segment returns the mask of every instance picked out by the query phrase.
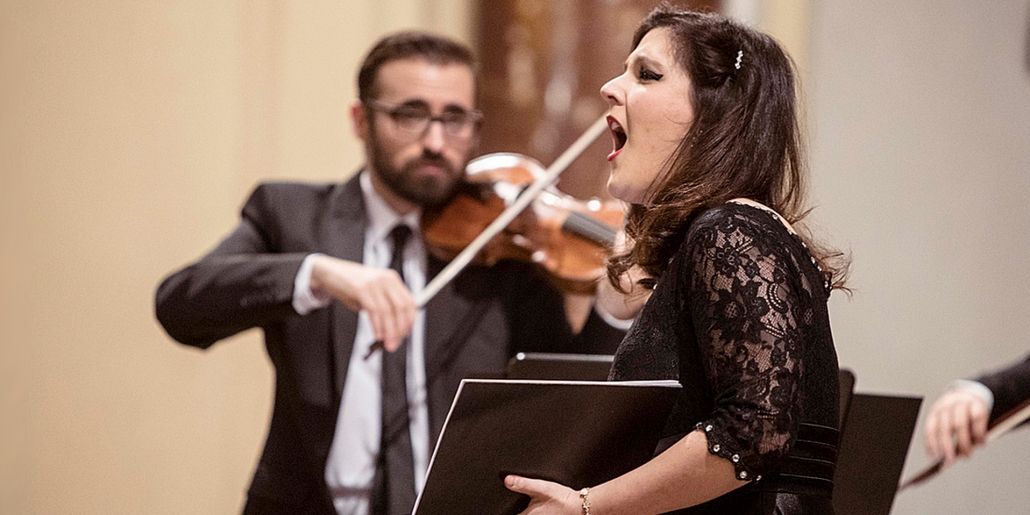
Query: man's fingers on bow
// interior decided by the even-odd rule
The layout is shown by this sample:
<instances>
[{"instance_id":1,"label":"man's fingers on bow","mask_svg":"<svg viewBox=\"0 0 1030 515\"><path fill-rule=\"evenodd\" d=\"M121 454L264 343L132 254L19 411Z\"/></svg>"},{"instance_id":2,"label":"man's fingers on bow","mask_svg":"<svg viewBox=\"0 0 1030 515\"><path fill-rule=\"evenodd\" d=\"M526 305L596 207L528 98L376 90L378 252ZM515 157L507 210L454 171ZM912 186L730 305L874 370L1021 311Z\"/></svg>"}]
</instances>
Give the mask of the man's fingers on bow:
<instances>
[{"instance_id":1,"label":"man's fingers on bow","mask_svg":"<svg viewBox=\"0 0 1030 515\"><path fill-rule=\"evenodd\" d=\"M941 452L940 445L938 441L939 427L940 422L936 403L931 409L924 428L924 440L925 450L928 456L935 460L939 459Z\"/></svg>"},{"instance_id":2,"label":"man's fingers on bow","mask_svg":"<svg viewBox=\"0 0 1030 515\"><path fill-rule=\"evenodd\" d=\"M413 296L405 287L387 289L386 294L389 307L390 341L383 340L387 350L392 352L399 347L403 338L410 334L414 321L416 311Z\"/></svg>"},{"instance_id":3,"label":"man's fingers on bow","mask_svg":"<svg viewBox=\"0 0 1030 515\"><path fill-rule=\"evenodd\" d=\"M372 325L374 335L377 341L382 341L387 350L394 351L399 347L403 338L409 334L414 316L414 304L411 295L397 273L391 270L375 270L369 281L357 291L360 309L366 312Z\"/></svg>"},{"instance_id":4,"label":"man's fingers on bow","mask_svg":"<svg viewBox=\"0 0 1030 515\"><path fill-rule=\"evenodd\" d=\"M955 443L953 437L953 429L952 414L950 406L938 411L938 419L939 417L937 437L940 448L941 456L938 457L943 460L943 466L950 466L955 458Z\"/></svg>"},{"instance_id":5,"label":"man's fingers on bow","mask_svg":"<svg viewBox=\"0 0 1030 515\"><path fill-rule=\"evenodd\" d=\"M956 455L964 457L968 456L972 448L971 432L970 427L971 423L969 413L969 404L963 399L954 404L952 408L952 424L955 441Z\"/></svg>"},{"instance_id":6,"label":"man's fingers on bow","mask_svg":"<svg viewBox=\"0 0 1030 515\"><path fill-rule=\"evenodd\" d=\"M974 445L984 445L988 429L989 412L985 403L979 400L973 403L970 410L972 421L972 426Z\"/></svg>"}]
</instances>

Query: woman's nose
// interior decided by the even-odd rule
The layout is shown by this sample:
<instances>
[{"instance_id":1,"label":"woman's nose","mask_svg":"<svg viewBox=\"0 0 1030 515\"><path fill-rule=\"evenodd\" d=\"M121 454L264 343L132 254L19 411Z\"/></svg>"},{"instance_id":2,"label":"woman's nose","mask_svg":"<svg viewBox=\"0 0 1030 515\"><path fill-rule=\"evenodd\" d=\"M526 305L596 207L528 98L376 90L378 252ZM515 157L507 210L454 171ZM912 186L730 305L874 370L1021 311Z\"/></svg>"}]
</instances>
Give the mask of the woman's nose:
<instances>
[{"instance_id":1,"label":"woman's nose","mask_svg":"<svg viewBox=\"0 0 1030 515\"><path fill-rule=\"evenodd\" d=\"M618 81L621 75L610 80L601 87L600 92L603 98L611 105L618 105L622 103L622 98L620 89L618 87Z\"/></svg>"}]
</instances>

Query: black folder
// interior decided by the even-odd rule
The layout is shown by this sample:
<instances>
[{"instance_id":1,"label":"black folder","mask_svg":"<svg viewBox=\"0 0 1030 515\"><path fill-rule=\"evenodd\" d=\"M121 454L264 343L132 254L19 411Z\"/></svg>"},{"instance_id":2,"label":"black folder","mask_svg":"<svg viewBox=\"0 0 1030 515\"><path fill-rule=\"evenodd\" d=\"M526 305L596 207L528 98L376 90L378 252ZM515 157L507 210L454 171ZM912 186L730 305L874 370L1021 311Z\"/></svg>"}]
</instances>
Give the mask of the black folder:
<instances>
[{"instance_id":1,"label":"black folder","mask_svg":"<svg viewBox=\"0 0 1030 515\"><path fill-rule=\"evenodd\" d=\"M833 502L836 515L889 515L892 506L915 426L922 398L918 397L856 393L852 398L844 425L834 479Z\"/></svg>"},{"instance_id":2,"label":"black folder","mask_svg":"<svg viewBox=\"0 0 1030 515\"><path fill-rule=\"evenodd\" d=\"M527 497L504 488L503 479L509 473L555 481L575 489L598 484L618 476L648 461L652 456L680 385L674 381L644 382L586 382L564 381L486 380L464 379L459 387L430 462L425 485L415 504L414 515L514 515L529 505Z\"/></svg>"}]
</instances>

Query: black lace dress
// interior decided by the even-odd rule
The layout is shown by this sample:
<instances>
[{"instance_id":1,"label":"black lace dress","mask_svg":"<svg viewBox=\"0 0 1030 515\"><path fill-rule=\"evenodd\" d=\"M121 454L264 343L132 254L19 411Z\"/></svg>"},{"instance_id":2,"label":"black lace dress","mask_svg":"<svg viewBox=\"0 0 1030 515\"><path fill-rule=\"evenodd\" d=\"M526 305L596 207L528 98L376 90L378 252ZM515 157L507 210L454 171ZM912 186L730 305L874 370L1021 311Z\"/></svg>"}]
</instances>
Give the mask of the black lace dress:
<instances>
[{"instance_id":1,"label":"black lace dress","mask_svg":"<svg viewBox=\"0 0 1030 515\"><path fill-rule=\"evenodd\" d=\"M838 439L838 365L827 314L828 283L799 237L792 233L771 212L750 205L728 203L702 213L691 224L687 236L615 355L610 380L677 379L684 386L665 428L665 447L697 428L707 434L709 452L733 463L737 477L748 484L714 500L676 513L697 514L833 514L830 496Z\"/></svg>"}]
</instances>

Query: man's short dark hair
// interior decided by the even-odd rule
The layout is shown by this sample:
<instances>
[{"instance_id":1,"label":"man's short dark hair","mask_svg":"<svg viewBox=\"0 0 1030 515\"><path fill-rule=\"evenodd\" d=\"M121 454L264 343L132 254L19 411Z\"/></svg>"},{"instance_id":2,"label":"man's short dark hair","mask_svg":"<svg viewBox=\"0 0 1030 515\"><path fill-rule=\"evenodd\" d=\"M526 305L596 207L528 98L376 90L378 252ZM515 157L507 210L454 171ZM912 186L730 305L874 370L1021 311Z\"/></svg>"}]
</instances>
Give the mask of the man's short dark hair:
<instances>
[{"instance_id":1,"label":"man's short dark hair","mask_svg":"<svg viewBox=\"0 0 1030 515\"><path fill-rule=\"evenodd\" d=\"M467 66L475 73L477 64L474 54L468 46L451 39L420 31L405 31L384 37L370 50L363 62L358 75L358 94L361 101L366 102L375 98L378 94L376 80L379 68L392 61L411 58L420 59L436 65L459 64Z\"/></svg>"}]
</instances>

